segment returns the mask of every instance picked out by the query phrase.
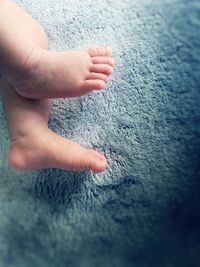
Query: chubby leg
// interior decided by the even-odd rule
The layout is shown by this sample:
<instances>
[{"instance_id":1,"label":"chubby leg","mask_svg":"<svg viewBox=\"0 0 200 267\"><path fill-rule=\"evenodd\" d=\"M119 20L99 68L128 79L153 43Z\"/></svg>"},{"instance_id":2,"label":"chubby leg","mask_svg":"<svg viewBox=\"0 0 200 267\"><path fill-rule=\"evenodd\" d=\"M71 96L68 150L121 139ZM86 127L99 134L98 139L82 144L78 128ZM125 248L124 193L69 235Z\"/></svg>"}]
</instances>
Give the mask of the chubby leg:
<instances>
[{"instance_id":1,"label":"chubby leg","mask_svg":"<svg viewBox=\"0 0 200 267\"><path fill-rule=\"evenodd\" d=\"M8 158L11 165L17 169L22 170L30 170L54 167L56 168L78 170L90 169L95 172L100 172L105 170L107 163L104 156L93 150L85 149L79 145L56 134L49 129L48 128L48 120L51 107L51 100L28 100L19 95L14 89L12 85L5 80L2 81L2 94L8 123L8 127L10 138L10 146ZM42 29L35 21L22 10L18 9L19 18L17 24L19 28L23 25L30 25L26 29L26 34L31 40L44 49L48 48L47 38Z\"/></svg>"},{"instance_id":2,"label":"chubby leg","mask_svg":"<svg viewBox=\"0 0 200 267\"><path fill-rule=\"evenodd\" d=\"M12 166L20 170L30 170L48 168L57 168L75 170L79 171L89 169L95 172L99 172L104 171L107 165L105 157L94 150L86 149L77 144L58 135L51 131L47 126L50 107L50 102L47 100L28 100L18 95L11 85L6 82L3 82L3 95L7 117L10 137L10 141L9 160Z\"/></svg>"},{"instance_id":3,"label":"chubby leg","mask_svg":"<svg viewBox=\"0 0 200 267\"><path fill-rule=\"evenodd\" d=\"M93 90L99 90L103 89L108 81L108 76L112 73L114 64L112 57L112 52L110 47L104 47L90 48L86 50L80 51L52 52L46 50L36 44L27 32L28 27L33 27L33 19L18 7L11 0L0 0L0 73L14 86L18 93L27 98L35 99L39 99L61 97L73 97L83 95ZM23 19L24 23L20 24Z\"/></svg>"},{"instance_id":4,"label":"chubby leg","mask_svg":"<svg viewBox=\"0 0 200 267\"><path fill-rule=\"evenodd\" d=\"M30 54L36 46L43 48L36 43L35 40L39 41L39 44L43 43L47 43L46 36L41 26L28 14L22 9L10 0L1 0L0 3L0 74L4 76L11 81L20 70L23 65L27 60Z\"/></svg>"}]
</instances>

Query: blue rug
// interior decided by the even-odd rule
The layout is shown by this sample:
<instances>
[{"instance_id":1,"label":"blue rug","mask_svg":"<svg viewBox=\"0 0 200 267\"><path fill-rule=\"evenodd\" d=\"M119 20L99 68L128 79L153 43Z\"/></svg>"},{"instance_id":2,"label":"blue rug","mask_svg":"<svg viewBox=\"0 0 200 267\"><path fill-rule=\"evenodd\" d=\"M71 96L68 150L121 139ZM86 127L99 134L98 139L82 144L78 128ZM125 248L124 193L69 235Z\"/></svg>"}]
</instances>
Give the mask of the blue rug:
<instances>
[{"instance_id":1,"label":"blue rug","mask_svg":"<svg viewBox=\"0 0 200 267\"><path fill-rule=\"evenodd\" d=\"M55 100L49 124L54 131L85 146L99 149L105 154L109 162L109 169L101 174L95 175L90 172L79 173L50 169L28 173L16 172L9 167L5 159L8 142L7 130L2 105L0 108L0 267L153 267L200 267L200 104L200 1L196 0L116 0L62 0L58 1L48 0L37 1L31 0L16 1L41 22L49 36L51 49L61 50L108 44L112 46L117 64L114 74L106 90L77 99L65 100Z\"/></svg>"}]
</instances>

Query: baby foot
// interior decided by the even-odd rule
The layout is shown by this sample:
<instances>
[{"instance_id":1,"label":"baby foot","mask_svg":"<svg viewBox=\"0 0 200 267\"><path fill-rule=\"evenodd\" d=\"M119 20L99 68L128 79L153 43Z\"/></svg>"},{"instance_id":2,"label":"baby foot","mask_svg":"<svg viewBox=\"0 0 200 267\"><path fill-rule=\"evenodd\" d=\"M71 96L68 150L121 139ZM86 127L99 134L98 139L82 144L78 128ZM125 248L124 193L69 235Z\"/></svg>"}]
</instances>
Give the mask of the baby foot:
<instances>
[{"instance_id":1,"label":"baby foot","mask_svg":"<svg viewBox=\"0 0 200 267\"><path fill-rule=\"evenodd\" d=\"M9 161L12 166L17 169L25 171L38 169L51 168L56 168L73 170L78 171L87 170L91 170L96 173L102 172L106 169L107 165L107 161L103 155L93 150L84 148L78 144L64 138L56 134L49 129L42 126L41 128L34 132L29 130L28 134L21 134L11 141L11 144L9 152Z\"/></svg>"},{"instance_id":2,"label":"baby foot","mask_svg":"<svg viewBox=\"0 0 200 267\"><path fill-rule=\"evenodd\" d=\"M83 51L51 52L37 47L32 53L22 70L17 76L13 84L20 95L27 98L37 99L65 97L75 97L83 95L93 90L99 90L103 89L108 81L108 76L112 74L114 65L114 61L112 58L112 51L110 47L89 48L89 49Z\"/></svg>"}]
</instances>

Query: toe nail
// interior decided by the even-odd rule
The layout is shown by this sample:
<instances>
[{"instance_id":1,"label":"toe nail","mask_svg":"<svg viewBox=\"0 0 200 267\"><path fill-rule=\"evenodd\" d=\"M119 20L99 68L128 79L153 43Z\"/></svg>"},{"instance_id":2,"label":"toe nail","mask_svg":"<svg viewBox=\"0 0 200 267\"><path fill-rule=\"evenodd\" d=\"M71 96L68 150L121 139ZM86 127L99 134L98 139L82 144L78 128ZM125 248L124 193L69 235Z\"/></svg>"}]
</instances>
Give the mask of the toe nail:
<instances>
[{"instance_id":1,"label":"toe nail","mask_svg":"<svg viewBox=\"0 0 200 267\"><path fill-rule=\"evenodd\" d=\"M98 153L98 155L97 155L99 160L102 161L106 161L106 159L104 155Z\"/></svg>"}]
</instances>

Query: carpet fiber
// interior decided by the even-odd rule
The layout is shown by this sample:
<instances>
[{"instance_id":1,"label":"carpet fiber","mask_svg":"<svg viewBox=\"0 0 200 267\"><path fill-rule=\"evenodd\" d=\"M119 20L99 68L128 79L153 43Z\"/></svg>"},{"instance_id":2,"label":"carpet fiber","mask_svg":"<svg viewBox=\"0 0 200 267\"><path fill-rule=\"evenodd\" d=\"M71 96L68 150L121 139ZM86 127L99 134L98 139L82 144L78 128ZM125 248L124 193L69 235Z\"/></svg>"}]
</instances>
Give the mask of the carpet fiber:
<instances>
[{"instance_id":1,"label":"carpet fiber","mask_svg":"<svg viewBox=\"0 0 200 267\"><path fill-rule=\"evenodd\" d=\"M55 100L49 124L54 131L85 146L98 149L105 154L109 162L109 169L101 174L95 175L90 172L78 173L51 169L26 173L17 172L9 168L5 158L8 144L8 138L2 103L0 106L0 267L149 267L200 267L200 106L200 0L95 0L61 0L57 1L49 0L36 1L32 0L16 1L41 22L49 36L51 49L61 50L108 44L112 46L117 64L115 71L106 90L76 99L66 100Z\"/></svg>"}]
</instances>

